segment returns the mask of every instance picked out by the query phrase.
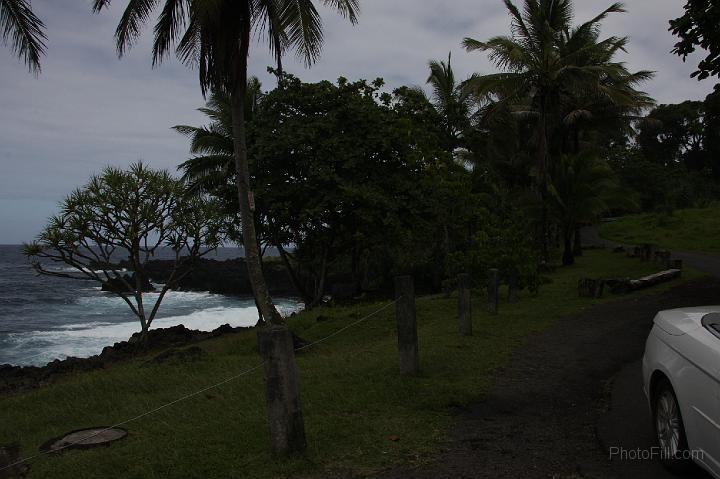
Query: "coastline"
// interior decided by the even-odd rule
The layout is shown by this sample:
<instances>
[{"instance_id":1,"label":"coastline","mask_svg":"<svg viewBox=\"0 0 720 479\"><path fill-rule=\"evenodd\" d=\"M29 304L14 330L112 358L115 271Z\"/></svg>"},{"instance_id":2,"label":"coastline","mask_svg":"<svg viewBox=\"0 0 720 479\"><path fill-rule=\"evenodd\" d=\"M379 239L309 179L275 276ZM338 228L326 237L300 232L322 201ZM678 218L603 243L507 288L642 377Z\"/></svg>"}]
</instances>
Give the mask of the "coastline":
<instances>
[{"instance_id":1,"label":"coastline","mask_svg":"<svg viewBox=\"0 0 720 479\"><path fill-rule=\"evenodd\" d=\"M142 350L138 348L139 333L135 333L126 341L121 341L105 347L100 354L84 358L72 357L52 361L43 366L20 366L8 364L0 364L0 394L16 393L40 387L68 374L110 368L113 364L133 359L139 355L151 356L148 361L163 362L176 360L183 362L196 360L205 353L195 345L204 341L222 336L234 334L255 329L258 325L247 327L232 327L228 323L209 332L190 329L181 324L167 328L150 329L148 335L146 347ZM295 347L303 346L304 342L294 335Z\"/></svg>"}]
</instances>

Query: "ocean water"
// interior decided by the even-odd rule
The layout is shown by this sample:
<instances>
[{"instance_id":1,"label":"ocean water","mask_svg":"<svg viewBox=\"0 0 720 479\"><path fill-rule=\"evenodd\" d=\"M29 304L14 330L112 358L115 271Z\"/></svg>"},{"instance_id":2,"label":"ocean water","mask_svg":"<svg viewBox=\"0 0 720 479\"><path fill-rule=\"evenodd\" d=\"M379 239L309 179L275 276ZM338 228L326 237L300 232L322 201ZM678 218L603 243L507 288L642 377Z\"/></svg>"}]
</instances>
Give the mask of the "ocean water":
<instances>
[{"instance_id":1,"label":"ocean water","mask_svg":"<svg viewBox=\"0 0 720 479\"><path fill-rule=\"evenodd\" d=\"M112 294L100 291L100 285L93 282L43 276L38 276L20 252L20 246L0 246L0 364L27 365L43 365L50 361L67 357L86 357L100 353L105 346L128 339L132 334L140 330L140 324L122 299ZM257 312L252 298L233 297L200 292L169 291L166 295L151 328L167 327L181 324L191 329L210 331L224 324L235 326L253 326L257 320ZM275 298L280 313L287 315L303 308L298 300L290 298ZM207 258L222 260L239 256L241 251L234 248L222 248ZM146 294L146 301L153 303L158 294ZM53 265L59 270L63 265Z\"/></svg>"}]
</instances>

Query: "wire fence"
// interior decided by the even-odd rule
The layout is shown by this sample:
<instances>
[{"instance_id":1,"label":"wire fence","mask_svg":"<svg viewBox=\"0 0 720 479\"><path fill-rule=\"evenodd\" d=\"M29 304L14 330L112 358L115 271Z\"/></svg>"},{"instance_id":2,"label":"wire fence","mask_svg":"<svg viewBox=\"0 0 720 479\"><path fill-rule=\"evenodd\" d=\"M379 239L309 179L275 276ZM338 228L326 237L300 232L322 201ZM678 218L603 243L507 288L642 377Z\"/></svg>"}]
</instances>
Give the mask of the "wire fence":
<instances>
[{"instance_id":1,"label":"wire fence","mask_svg":"<svg viewBox=\"0 0 720 479\"><path fill-rule=\"evenodd\" d=\"M265 361L261 361L260 363L233 376L225 379L219 382L188 394L131 418L115 424L95 432L74 442L69 443L54 449L49 449L7 465L0 468L0 472L26 464L36 459L49 454L56 454L66 449L80 445L110 430L126 425L174 405L236 380L261 368L265 365ZM397 303L399 298L390 302L382 307L363 317L320 339L294 349L297 352L311 348L339 335L365 321L379 314Z\"/></svg>"}]
</instances>

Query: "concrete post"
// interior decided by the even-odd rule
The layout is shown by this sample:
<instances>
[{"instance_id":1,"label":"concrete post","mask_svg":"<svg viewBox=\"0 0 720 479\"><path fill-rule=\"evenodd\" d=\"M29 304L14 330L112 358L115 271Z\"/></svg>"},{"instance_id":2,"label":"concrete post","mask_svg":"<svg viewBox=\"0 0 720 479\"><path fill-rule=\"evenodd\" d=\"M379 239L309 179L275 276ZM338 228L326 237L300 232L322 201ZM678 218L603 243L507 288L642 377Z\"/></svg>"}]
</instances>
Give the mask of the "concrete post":
<instances>
[{"instance_id":1,"label":"concrete post","mask_svg":"<svg viewBox=\"0 0 720 479\"><path fill-rule=\"evenodd\" d=\"M419 373L418 337L417 337L416 314L413 277L409 276L401 276L395 278L396 308L396 315L398 338L398 347L400 358L400 372L404 375L413 375Z\"/></svg>"},{"instance_id":2,"label":"concrete post","mask_svg":"<svg viewBox=\"0 0 720 479\"><path fill-rule=\"evenodd\" d=\"M489 269L487 275L488 308L488 312L492 314L498 314L499 296L499 269Z\"/></svg>"},{"instance_id":3,"label":"concrete post","mask_svg":"<svg viewBox=\"0 0 720 479\"><path fill-rule=\"evenodd\" d=\"M257 330L259 353L264 361L264 367L266 379L266 395L272 452L276 455L281 456L304 451L306 447L306 441L303 418L300 406L298 376L296 368L292 334L286 326L274 325Z\"/></svg>"},{"instance_id":4,"label":"concrete post","mask_svg":"<svg viewBox=\"0 0 720 479\"><path fill-rule=\"evenodd\" d=\"M462 336L472 336L473 332L472 323L471 300L471 282L469 274L460 274L457 279L458 283L458 305L459 331Z\"/></svg>"}]
</instances>

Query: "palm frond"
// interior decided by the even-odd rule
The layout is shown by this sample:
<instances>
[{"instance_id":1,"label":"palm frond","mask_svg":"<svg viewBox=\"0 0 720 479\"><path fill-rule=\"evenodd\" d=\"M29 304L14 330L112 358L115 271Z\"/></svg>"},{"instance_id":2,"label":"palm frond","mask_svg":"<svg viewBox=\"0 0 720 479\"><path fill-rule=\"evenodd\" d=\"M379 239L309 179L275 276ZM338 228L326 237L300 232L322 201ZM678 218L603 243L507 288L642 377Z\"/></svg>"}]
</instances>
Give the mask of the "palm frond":
<instances>
[{"instance_id":1,"label":"palm frond","mask_svg":"<svg viewBox=\"0 0 720 479\"><path fill-rule=\"evenodd\" d=\"M345 18L347 18L352 24L356 24L358 22L358 18L360 11L360 4L359 0L323 0L324 5L333 8Z\"/></svg>"},{"instance_id":2,"label":"palm frond","mask_svg":"<svg viewBox=\"0 0 720 479\"><path fill-rule=\"evenodd\" d=\"M479 51L484 51L488 48L486 43L474 39L469 37L463 39L461 44L468 52Z\"/></svg>"},{"instance_id":3,"label":"palm frond","mask_svg":"<svg viewBox=\"0 0 720 479\"><path fill-rule=\"evenodd\" d=\"M115 33L117 51L119 56L122 56L129 47L131 47L140 35L142 26L147 22L152 12L158 4L159 0L129 0L126 8L122 16ZM106 4L111 3L107 0Z\"/></svg>"},{"instance_id":4,"label":"palm frond","mask_svg":"<svg viewBox=\"0 0 720 479\"><path fill-rule=\"evenodd\" d=\"M287 35L288 43L304 61L307 66L315 62L321 52L324 35L322 29L322 20L312 0L282 0L283 5L280 10L280 27Z\"/></svg>"},{"instance_id":5,"label":"palm frond","mask_svg":"<svg viewBox=\"0 0 720 479\"><path fill-rule=\"evenodd\" d=\"M0 0L0 29L2 33L2 41L6 46L9 42L12 52L23 61L31 72L37 75L41 71L40 58L45 54L46 44L45 25L35 14L26 0Z\"/></svg>"},{"instance_id":6,"label":"palm frond","mask_svg":"<svg viewBox=\"0 0 720 479\"><path fill-rule=\"evenodd\" d=\"M512 23L513 33L526 39L529 39L531 36L530 32L520 12L517 7L513 4L511 0L504 0L505 5L507 9L510 13L513 19Z\"/></svg>"},{"instance_id":7,"label":"palm frond","mask_svg":"<svg viewBox=\"0 0 720 479\"><path fill-rule=\"evenodd\" d=\"M188 0L166 0L154 28L154 32L155 36L153 44L153 66L159 64L165 56L169 53L173 46L178 40L186 26L190 6Z\"/></svg>"}]
</instances>

